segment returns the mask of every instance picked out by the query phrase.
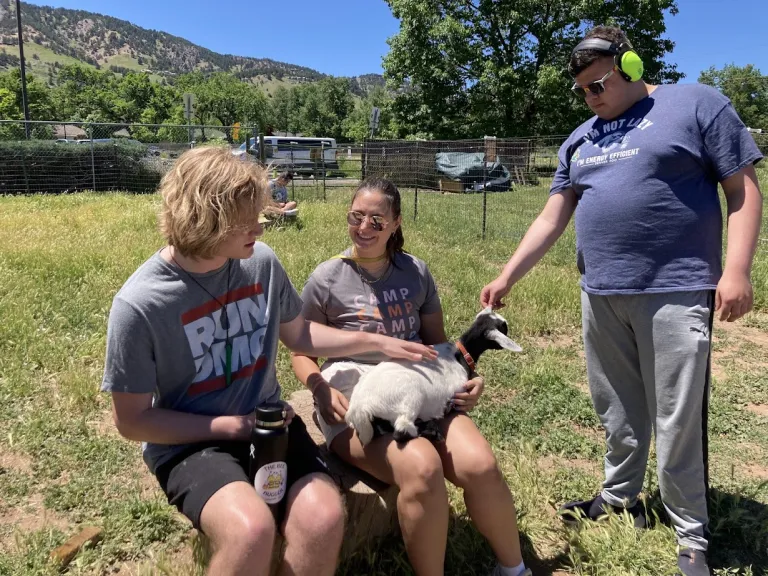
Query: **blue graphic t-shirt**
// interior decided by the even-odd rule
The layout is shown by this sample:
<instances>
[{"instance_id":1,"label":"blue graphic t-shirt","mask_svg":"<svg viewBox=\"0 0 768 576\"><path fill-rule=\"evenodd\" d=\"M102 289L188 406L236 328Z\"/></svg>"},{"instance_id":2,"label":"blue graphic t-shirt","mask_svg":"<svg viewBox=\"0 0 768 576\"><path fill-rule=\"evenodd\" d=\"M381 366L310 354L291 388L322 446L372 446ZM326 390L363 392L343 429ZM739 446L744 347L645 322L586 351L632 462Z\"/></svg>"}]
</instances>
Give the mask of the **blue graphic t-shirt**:
<instances>
[{"instance_id":1,"label":"blue graphic t-shirt","mask_svg":"<svg viewBox=\"0 0 768 576\"><path fill-rule=\"evenodd\" d=\"M585 291L596 294L646 293L715 289L722 272L722 218L717 183L763 157L727 98L710 86L692 85L661 85L614 120L608 121L594 117L575 130L559 149L559 165L552 184L550 195L572 187L578 199L575 215L577 243L577 265L582 275L581 284Z\"/></svg>"}]
</instances>

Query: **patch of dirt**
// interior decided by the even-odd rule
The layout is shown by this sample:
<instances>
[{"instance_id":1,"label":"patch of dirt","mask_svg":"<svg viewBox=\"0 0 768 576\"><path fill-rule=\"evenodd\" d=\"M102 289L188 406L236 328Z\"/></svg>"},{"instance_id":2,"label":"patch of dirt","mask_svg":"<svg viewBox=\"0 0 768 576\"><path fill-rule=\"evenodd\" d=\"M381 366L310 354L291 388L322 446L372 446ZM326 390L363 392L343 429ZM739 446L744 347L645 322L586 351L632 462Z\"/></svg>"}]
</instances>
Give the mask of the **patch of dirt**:
<instances>
[{"instance_id":1,"label":"patch of dirt","mask_svg":"<svg viewBox=\"0 0 768 576\"><path fill-rule=\"evenodd\" d=\"M731 322L721 322L716 320L714 324L714 336L717 337L717 333L721 331L728 336L738 338L752 343L762 348L768 349L768 333L758 328L744 325L743 321Z\"/></svg>"},{"instance_id":2,"label":"patch of dirt","mask_svg":"<svg viewBox=\"0 0 768 576\"><path fill-rule=\"evenodd\" d=\"M754 463L745 465L744 470L745 474L751 477L763 480L768 480L768 467L759 464Z\"/></svg>"},{"instance_id":3,"label":"patch of dirt","mask_svg":"<svg viewBox=\"0 0 768 576\"><path fill-rule=\"evenodd\" d=\"M89 421L88 424L99 436L107 436L120 437L119 433L116 428L111 409L101 412L99 419Z\"/></svg>"},{"instance_id":4,"label":"patch of dirt","mask_svg":"<svg viewBox=\"0 0 768 576\"><path fill-rule=\"evenodd\" d=\"M7 451L0 447L0 469L13 470L22 473L28 474L32 472L31 460L28 456L9 451Z\"/></svg>"},{"instance_id":5,"label":"patch of dirt","mask_svg":"<svg viewBox=\"0 0 768 576\"><path fill-rule=\"evenodd\" d=\"M745 358L742 352L742 345L747 344L758 347L763 351L768 352L768 332L759 328L745 325L743 319L736 322L723 322L715 320L713 331L712 373L717 380L724 380L728 378L733 370L748 372L768 368L768 362L753 354L749 354L750 358Z\"/></svg>"},{"instance_id":6,"label":"patch of dirt","mask_svg":"<svg viewBox=\"0 0 768 576\"><path fill-rule=\"evenodd\" d=\"M492 388L486 386L483 395L486 399L491 401L495 405L501 405L501 406L509 404L514 399L517 394L517 390L509 386L499 385Z\"/></svg>"},{"instance_id":7,"label":"patch of dirt","mask_svg":"<svg viewBox=\"0 0 768 576\"><path fill-rule=\"evenodd\" d=\"M574 336L563 334L553 334L555 335L540 336L534 337L533 340L537 347L545 349L550 348L569 348L576 342L576 338Z\"/></svg>"},{"instance_id":8,"label":"patch of dirt","mask_svg":"<svg viewBox=\"0 0 768 576\"><path fill-rule=\"evenodd\" d=\"M34 493L27 501L25 505L7 509L0 514L0 534L8 534L7 542L0 538L0 549L4 549L13 541L15 532L28 533L38 531L50 527L58 529L65 533L69 531L71 525L64 517L53 511L46 509L43 503L43 495ZM4 528L11 528L9 531Z\"/></svg>"},{"instance_id":9,"label":"patch of dirt","mask_svg":"<svg viewBox=\"0 0 768 576\"><path fill-rule=\"evenodd\" d=\"M605 431L601 428L591 428L579 425L580 424L573 424L572 426L575 431L579 434L588 438L594 439L597 443L602 444L605 442Z\"/></svg>"},{"instance_id":10,"label":"patch of dirt","mask_svg":"<svg viewBox=\"0 0 768 576\"><path fill-rule=\"evenodd\" d=\"M768 418L768 405L762 404L755 404L751 403L746 405L746 409L751 412L761 417Z\"/></svg>"},{"instance_id":11,"label":"patch of dirt","mask_svg":"<svg viewBox=\"0 0 768 576\"><path fill-rule=\"evenodd\" d=\"M546 472L550 472L560 468L568 468L581 470L596 476L602 474L601 462L589 460L582 458L574 458L572 459L549 455L538 458L537 462L540 469Z\"/></svg>"},{"instance_id":12,"label":"patch of dirt","mask_svg":"<svg viewBox=\"0 0 768 576\"><path fill-rule=\"evenodd\" d=\"M721 363L725 358L726 355L722 352L718 351L713 351L712 356L711 369L711 373L714 378L718 380L723 380L727 379L727 372Z\"/></svg>"},{"instance_id":13,"label":"patch of dirt","mask_svg":"<svg viewBox=\"0 0 768 576\"><path fill-rule=\"evenodd\" d=\"M141 561L131 561L120 564L118 570L114 575L119 576L144 576L148 574L162 573L168 576L188 576L196 573L196 566L194 560L191 540L189 540L180 547L170 552L150 552L148 559Z\"/></svg>"},{"instance_id":14,"label":"patch of dirt","mask_svg":"<svg viewBox=\"0 0 768 576\"><path fill-rule=\"evenodd\" d=\"M733 447L732 454L733 456L739 455L733 459L739 467L744 461L753 462L766 462L767 460L764 448L757 444L746 442L742 442Z\"/></svg>"},{"instance_id":15,"label":"patch of dirt","mask_svg":"<svg viewBox=\"0 0 768 576\"><path fill-rule=\"evenodd\" d=\"M142 465L141 469L139 482L140 494L141 499L149 499L154 496L160 496L165 498L157 479L149 470L147 467Z\"/></svg>"}]
</instances>

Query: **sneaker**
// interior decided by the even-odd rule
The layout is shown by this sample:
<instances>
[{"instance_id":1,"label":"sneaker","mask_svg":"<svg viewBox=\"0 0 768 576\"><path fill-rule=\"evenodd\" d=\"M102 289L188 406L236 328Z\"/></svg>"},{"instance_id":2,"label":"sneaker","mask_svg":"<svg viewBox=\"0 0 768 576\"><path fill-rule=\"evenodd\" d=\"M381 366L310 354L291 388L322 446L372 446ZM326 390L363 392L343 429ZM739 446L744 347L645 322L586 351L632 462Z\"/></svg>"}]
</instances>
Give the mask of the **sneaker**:
<instances>
[{"instance_id":1,"label":"sneaker","mask_svg":"<svg viewBox=\"0 0 768 576\"><path fill-rule=\"evenodd\" d=\"M707 561L706 552L700 550L689 548L683 548L681 547L678 552L678 566L683 576L712 576Z\"/></svg>"},{"instance_id":2,"label":"sneaker","mask_svg":"<svg viewBox=\"0 0 768 576\"><path fill-rule=\"evenodd\" d=\"M594 522L607 513L605 512L609 508L616 513L620 513L627 510L634 519L634 526L641 529L647 527L647 518L642 504L638 501L634 506L627 508L613 506L607 503L600 493L595 498L585 501L574 501L564 504L560 509L563 521L570 526L577 526L580 518L582 516Z\"/></svg>"},{"instance_id":3,"label":"sneaker","mask_svg":"<svg viewBox=\"0 0 768 576\"><path fill-rule=\"evenodd\" d=\"M503 576L501 565L497 564L494 569L490 575L491 576ZM519 576L532 576L532 572L530 568L526 568Z\"/></svg>"}]
</instances>

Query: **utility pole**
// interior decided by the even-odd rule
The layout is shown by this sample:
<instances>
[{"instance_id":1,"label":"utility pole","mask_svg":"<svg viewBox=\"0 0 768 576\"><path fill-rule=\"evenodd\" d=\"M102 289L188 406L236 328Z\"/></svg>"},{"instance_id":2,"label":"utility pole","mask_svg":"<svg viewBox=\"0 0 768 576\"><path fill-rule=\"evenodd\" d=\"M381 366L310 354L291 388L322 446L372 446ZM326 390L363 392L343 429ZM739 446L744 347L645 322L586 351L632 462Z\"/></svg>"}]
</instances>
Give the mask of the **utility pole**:
<instances>
[{"instance_id":1,"label":"utility pole","mask_svg":"<svg viewBox=\"0 0 768 576\"><path fill-rule=\"evenodd\" d=\"M30 140L29 112L26 81L25 66L23 47L23 40L21 16L20 0L16 0L16 10L18 33L18 39L20 58L20 68L21 76L22 98L25 123L25 131L26 139Z\"/></svg>"}]
</instances>

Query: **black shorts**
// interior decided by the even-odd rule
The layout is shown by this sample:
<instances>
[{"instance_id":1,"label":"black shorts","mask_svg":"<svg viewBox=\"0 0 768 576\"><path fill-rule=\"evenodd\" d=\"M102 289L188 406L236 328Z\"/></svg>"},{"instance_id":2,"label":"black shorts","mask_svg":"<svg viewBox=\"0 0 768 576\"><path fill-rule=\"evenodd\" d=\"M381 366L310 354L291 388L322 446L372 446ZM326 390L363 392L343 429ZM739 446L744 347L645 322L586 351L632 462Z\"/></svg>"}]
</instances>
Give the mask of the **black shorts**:
<instances>
[{"instance_id":1,"label":"black shorts","mask_svg":"<svg viewBox=\"0 0 768 576\"><path fill-rule=\"evenodd\" d=\"M248 482L249 454L250 442L219 441L196 444L180 453L158 467L155 474L170 503L191 521L194 527L200 531L200 518L203 508L211 496L227 484L238 481ZM289 436L286 461L288 470L287 490L302 477L315 473L330 474L321 453L300 417L295 415L289 426Z\"/></svg>"}]
</instances>

